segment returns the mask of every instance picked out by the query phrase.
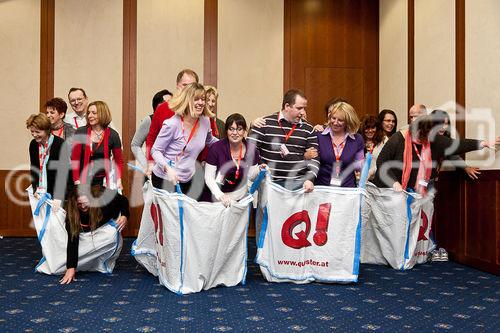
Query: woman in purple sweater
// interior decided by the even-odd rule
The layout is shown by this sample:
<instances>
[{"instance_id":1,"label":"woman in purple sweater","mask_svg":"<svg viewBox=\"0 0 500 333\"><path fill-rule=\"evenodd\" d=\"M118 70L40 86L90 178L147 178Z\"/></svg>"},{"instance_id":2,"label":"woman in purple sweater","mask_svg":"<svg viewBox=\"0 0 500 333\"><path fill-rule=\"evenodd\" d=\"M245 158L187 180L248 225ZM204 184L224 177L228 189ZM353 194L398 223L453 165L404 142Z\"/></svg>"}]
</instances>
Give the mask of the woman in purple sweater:
<instances>
[{"instance_id":1,"label":"woman in purple sweater","mask_svg":"<svg viewBox=\"0 0 500 333\"><path fill-rule=\"evenodd\" d=\"M343 102L339 102L330 106L328 110L328 126L323 132L317 133L320 159L320 167L316 181L316 185L334 186L343 187L356 187L355 171L361 170L364 159L364 142L362 136L357 133L360 123L359 119L354 109L350 104Z\"/></svg>"},{"instance_id":2,"label":"woman in purple sweater","mask_svg":"<svg viewBox=\"0 0 500 333\"><path fill-rule=\"evenodd\" d=\"M206 145L210 146L218 140L211 133L209 118L211 114L206 107L205 98L205 90L202 84L192 83L170 99L169 106L176 115L164 121L161 129L151 150L152 156L155 162L152 175L152 182L154 187L162 189L168 189L166 180L174 184L179 184L183 193L188 193L192 184L192 179L195 173L196 159ZM203 180L199 186L203 187ZM191 195L196 199L198 195Z\"/></svg>"}]
</instances>

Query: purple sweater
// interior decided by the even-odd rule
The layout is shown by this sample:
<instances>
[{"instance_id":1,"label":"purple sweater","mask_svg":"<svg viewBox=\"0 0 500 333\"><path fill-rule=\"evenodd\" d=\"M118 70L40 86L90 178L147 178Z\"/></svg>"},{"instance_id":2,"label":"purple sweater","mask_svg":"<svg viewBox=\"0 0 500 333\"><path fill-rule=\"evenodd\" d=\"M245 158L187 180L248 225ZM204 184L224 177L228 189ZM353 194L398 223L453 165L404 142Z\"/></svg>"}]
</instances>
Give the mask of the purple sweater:
<instances>
[{"instance_id":1,"label":"purple sweater","mask_svg":"<svg viewBox=\"0 0 500 333\"><path fill-rule=\"evenodd\" d=\"M364 157L364 140L360 134L355 134L353 135L348 135L345 142L345 145L340 158L341 164L341 179L342 177L341 187L356 187L354 170L361 170ZM319 148L320 162L320 167L315 185L321 185L330 186L330 181L334 170L333 170L336 159L333 150L333 149L329 127L324 131L317 134Z\"/></svg>"},{"instance_id":2,"label":"purple sweater","mask_svg":"<svg viewBox=\"0 0 500 333\"><path fill-rule=\"evenodd\" d=\"M218 141L211 133L210 123L209 118L204 116L200 117L198 127L196 132L182 154L182 151L190 134L190 130L186 130L183 136L180 116L176 115L164 121L161 129L151 150L152 157L156 163L153 171L156 176L166 179L167 176L164 170L165 166L173 162L179 181L184 183L189 181L193 177L195 170L195 163L198 156L205 146L209 146Z\"/></svg>"}]
</instances>

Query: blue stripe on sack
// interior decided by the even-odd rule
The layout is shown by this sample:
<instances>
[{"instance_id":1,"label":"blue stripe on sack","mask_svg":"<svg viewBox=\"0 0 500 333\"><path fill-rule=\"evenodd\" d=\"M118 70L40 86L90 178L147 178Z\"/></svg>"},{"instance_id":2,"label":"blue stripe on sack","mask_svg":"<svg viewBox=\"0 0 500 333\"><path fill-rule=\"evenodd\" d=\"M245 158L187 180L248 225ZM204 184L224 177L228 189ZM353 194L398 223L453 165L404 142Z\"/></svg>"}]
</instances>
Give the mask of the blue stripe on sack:
<instances>
[{"instance_id":1,"label":"blue stripe on sack","mask_svg":"<svg viewBox=\"0 0 500 333\"><path fill-rule=\"evenodd\" d=\"M362 215L361 211L363 196L363 194L360 194L359 216L358 222L356 230L355 246L354 255L353 270L352 274L358 276L359 274L360 255L361 235Z\"/></svg>"},{"instance_id":2,"label":"blue stripe on sack","mask_svg":"<svg viewBox=\"0 0 500 333\"><path fill-rule=\"evenodd\" d=\"M46 229L50 215L51 211L51 207L47 204L46 210L46 214L44 220L43 225L38 236L38 239L41 244L42 240L46 231ZM51 199L51 195L48 193L44 193L43 195L38 202L35 210L33 214L36 216L39 216L42 205L49 199Z\"/></svg>"},{"instance_id":3,"label":"blue stripe on sack","mask_svg":"<svg viewBox=\"0 0 500 333\"><path fill-rule=\"evenodd\" d=\"M180 233L181 244L180 255L180 285L179 289L176 293L176 294L181 295L183 295L182 291L183 285L183 280L184 250L183 252L184 244L184 220L183 222L184 216L184 211L183 206L182 199L183 198L179 197L178 202L179 213ZM176 184L176 192L180 195L182 195L182 191L179 184Z\"/></svg>"},{"instance_id":4,"label":"blue stripe on sack","mask_svg":"<svg viewBox=\"0 0 500 333\"><path fill-rule=\"evenodd\" d=\"M107 223L112 226L116 229L116 237L115 248L111 255L103 262L104 269L105 269L107 274L112 274L112 270L108 267L108 262L113 256L116 252L118 248L120 240L120 234L117 228L118 228L116 222L112 219Z\"/></svg>"},{"instance_id":5,"label":"blue stripe on sack","mask_svg":"<svg viewBox=\"0 0 500 333\"><path fill-rule=\"evenodd\" d=\"M358 187L363 188L363 189L366 188L366 184L368 177L368 175L372 160L372 155L369 151L366 155L365 162L361 173Z\"/></svg>"},{"instance_id":6,"label":"blue stripe on sack","mask_svg":"<svg viewBox=\"0 0 500 333\"><path fill-rule=\"evenodd\" d=\"M262 248L265 238L265 234L267 229L268 219L268 214L267 207L264 207L263 210L263 218L261 228L257 245L258 248Z\"/></svg>"},{"instance_id":7,"label":"blue stripe on sack","mask_svg":"<svg viewBox=\"0 0 500 333\"><path fill-rule=\"evenodd\" d=\"M259 187L261 183L265 178L266 174L266 170L260 170L260 171L257 177L253 183L249 191L250 194L253 194Z\"/></svg>"},{"instance_id":8,"label":"blue stripe on sack","mask_svg":"<svg viewBox=\"0 0 500 333\"><path fill-rule=\"evenodd\" d=\"M406 262L409 258L409 247L410 229L412 218L411 204L413 203L413 197L412 195L408 195L407 200L407 234L405 247L403 264L400 270L404 270L404 266Z\"/></svg>"},{"instance_id":9,"label":"blue stripe on sack","mask_svg":"<svg viewBox=\"0 0 500 333\"><path fill-rule=\"evenodd\" d=\"M45 259L44 255L36 266L35 268L35 272L37 272L38 268L46 261L46 257Z\"/></svg>"},{"instance_id":10,"label":"blue stripe on sack","mask_svg":"<svg viewBox=\"0 0 500 333\"><path fill-rule=\"evenodd\" d=\"M136 249L135 249L137 245L137 238L132 244L131 251L131 255L134 256L135 256Z\"/></svg>"},{"instance_id":11,"label":"blue stripe on sack","mask_svg":"<svg viewBox=\"0 0 500 333\"><path fill-rule=\"evenodd\" d=\"M251 215L252 204L250 201L248 209L248 219L246 227L245 236L244 258L244 270L242 279L241 283L242 285L246 285L246 278L248 267L247 268L248 250L248 228L250 223Z\"/></svg>"}]
</instances>

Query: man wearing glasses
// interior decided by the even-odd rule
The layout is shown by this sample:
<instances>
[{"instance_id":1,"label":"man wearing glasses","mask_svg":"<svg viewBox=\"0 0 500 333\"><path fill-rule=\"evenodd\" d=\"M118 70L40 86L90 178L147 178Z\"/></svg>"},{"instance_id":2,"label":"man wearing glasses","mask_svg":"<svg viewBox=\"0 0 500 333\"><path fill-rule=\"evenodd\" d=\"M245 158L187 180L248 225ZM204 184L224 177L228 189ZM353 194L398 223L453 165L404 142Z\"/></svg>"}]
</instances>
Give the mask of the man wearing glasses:
<instances>
[{"instance_id":1,"label":"man wearing glasses","mask_svg":"<svg viewBox=\"0 0 500 333\"><path fill-rule=\"evenodd\" d=\"M86 119L86 112L88 104L88 99L84 89L80 88L71 88L68 93L68 99L72 109L74 111L65 115L64 121L70 124L76 129L80 127L85 126L87 122Z\"/></svg>"}]
</instances>

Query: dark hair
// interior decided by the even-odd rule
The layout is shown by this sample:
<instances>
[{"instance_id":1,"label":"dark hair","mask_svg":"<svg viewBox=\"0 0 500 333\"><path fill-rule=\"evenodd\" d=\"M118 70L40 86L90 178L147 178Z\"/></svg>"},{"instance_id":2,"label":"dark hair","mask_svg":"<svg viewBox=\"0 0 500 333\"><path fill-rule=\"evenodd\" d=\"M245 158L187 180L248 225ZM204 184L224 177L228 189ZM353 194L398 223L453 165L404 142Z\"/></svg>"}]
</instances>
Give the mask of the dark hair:
<instances>
[{"instance_id":1,"label":"dark hair","mask_svg":"<svg viewBox=\"0 0 500 333\"><path fill-rule=\"evenodd\" d=\"M166 95L168 95L173 96L173 95L169 90L165 89L164 89L160 91L159 91L153 96L152 101L153 113L154 113L158 105L164 102L163 96Z\"/></svg>"},{"instance_id":2,"label":"dark hair","mask_svg":"<svg viewBox=\"0 0 500 333\"><path fill-rule=\"evenodd\" d=\"M73 87L71 88L70 89L68 93L68 101L69 99L70 92L71 93L75 91L81 91L86 99L87 97L85 90L82 88Z\"/></svg>"},{"instance_id":3,"label":"dark hair","mask_svg":"<svg viewBox=\"0 0 500 333\"><path fill-rule=\"evenodd\" d=\"M362 119L359 131L358 132L363 138L366 142L367 138L364 130L375 127L376 131L374 135L373 140L374 146L378 145L379 143L383 141L385 135L383 130L378 120L375 116L371 115L365 115Z\"/></svg>"},{"instance_id":4,"label":"dark hair","mask_svg":"<svg viewBox=\"0 0 500 333\"><path fill-rule=\"evenodd\" d=\"M380 126L382 126L384 118L385 118L386 114L391 114L395 119L395 125L393 129L389 134L388 137L392 136L396 132L397 128L397 124L398 122L397 117L394 111L389 109L383 109L378 115L378 119Z\"/></svg>"},{"instance_id":5,"label":"dark hair","mask_svg":"<svg viewBox=\"0 0 500 333\"><path fill-rule=\"evenodd\" d=\"M425 116L421 116L410 124L409 129L412 134L417 134L418 132L418 139L423 142L424 141L429 140L429 134L430 134L434 124L432 117L429 115L423 115Z\"/></svg>"},{"instance_id":6,"label":"dark hair","mask_svg":"<svg viewBox=\"0 0 500 333\"><path fill-rule=\"evenodd\" d=\"M59 114L63 113L66 114L67 110L67 105L65 101L61 98L57 97L49 100L44 104L44 109L49 108L49 107L55 109Z\"/></svg>"},{"instance_id":7,"label":"dark hair","mask_svg":"<svg viewBox=\"0 0 500 333\"><path fill-rule=\"evenodd\" d=\"M235 113L228 116L225 122L225 132L227 133L229 129L232 125L234 123L236 123L237 127L241 127L240 126L246 130L247 130L247 124L245 119L242 115L238 113Z\"/></svg>"},{"instance_id":8,"label":"dark hair","mask_svg":"<svg viewBox=\"0 0 500 333\"><path fill-rule=\"evenodd\" d=\"M290 106L295 104L296 97L297 95L305 99L305 95L301 90L297 89L289 89L284 95L282 103L282 110L284 109L286 104L290 105Z\"/></svg>"},{"instance_id":9,"label":"dark hair","mask_svg":"<svg viewBox=\"0 0 500 333\"><path fill-rule=\"evenodd\" d=\"M433 127L438 128L442 127L442 126L445 122L445 120L448 120L448 124L451 125L451 123L449 115L446 111L440 110L434 110L429 114L432 118L433 122ZM451 137L451 133L448 126L443 135L449 138Z\"/></svg>"},{"instance_id":10,"label":"dark hair","mask_svg":"<svg viewBox=\"0 0 500 333\"><path fill-rule=\"evenodd\" d=\"M197 73L190 69L183 69L183 70L179 72L176 79L176 83L178 84L181 80L184 75L185 74L186 74L195 78L196 83L199 83L199 78L197 74Z\"/></svg>"},{"instance_id":11,"label":"dark hair","mask_svg":"<svg viewBox=\"0 0 500 333\"><path fill-rule=\"evenodd\" d=\"M328 119L329 115L330 107L335 104L341 102L350 104L349 103L346 99L345 99L341 97L334 97L327 101L324 107L324 108L326 119Z\"/></svg>"}]
</instances>

